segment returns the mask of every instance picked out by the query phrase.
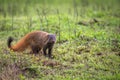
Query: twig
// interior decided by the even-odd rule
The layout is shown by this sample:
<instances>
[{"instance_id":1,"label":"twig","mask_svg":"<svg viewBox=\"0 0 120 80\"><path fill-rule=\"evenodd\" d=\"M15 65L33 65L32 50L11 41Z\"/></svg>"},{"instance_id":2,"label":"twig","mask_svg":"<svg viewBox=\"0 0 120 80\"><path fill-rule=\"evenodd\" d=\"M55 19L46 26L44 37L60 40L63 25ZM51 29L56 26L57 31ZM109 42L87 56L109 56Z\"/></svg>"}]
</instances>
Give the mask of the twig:
<instances>
[{"instance_id":1,"label":"twig","mask_svg":"<svg viewBox=\"0 0 120 80\"><path fill-rule=\"evenodd\" d=\"M40 15L39 9L36 9L38 15L40 20L40 25L41 23L40 28L40 30L42 30L43 24L43 20L41 16Z\"/></svg>"},{"instance_id":2,"label":"twig","mask_svg":"<svg viewBox=\"0 0 120 80\"><path fill-rule=\"evenodd\" d=\"M74 17L77 23L78 19L78 15L77 4L75 0L73 0L74 13ZM74 30L75 38L76 36L76 26Z\"/></svg>"},{"instance_id":3,"label":"twig","mask_svg":"<svg viewBox=\"0 0 120 80\"><path fill-rule=\"evenodd\" d=\"M57 9L56 8L57 11L59 23L58 22L59 28L58 30L60 31L58 31L59 35L58 33L59 37L59 43L61 38L61 33L60 22L59 10Z\"/></svg>"}]
</instances>

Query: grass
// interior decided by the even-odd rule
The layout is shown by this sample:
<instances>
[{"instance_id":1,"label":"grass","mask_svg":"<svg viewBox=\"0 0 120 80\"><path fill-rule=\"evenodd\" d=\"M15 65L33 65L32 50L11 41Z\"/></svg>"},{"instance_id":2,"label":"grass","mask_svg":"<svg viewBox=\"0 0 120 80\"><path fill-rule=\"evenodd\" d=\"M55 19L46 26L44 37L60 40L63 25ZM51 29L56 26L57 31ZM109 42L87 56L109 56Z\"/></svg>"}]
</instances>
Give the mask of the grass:
<instances>
[{"instance_id":1,"label":"grass","mask_svg":"<svg viewBox=\"0 0 120 80\"><path fill-rule=\"evenodd\" d=\"M72 0L61 1L59 0L54 0L51 2L47 0L43 1L39 0L24 0L20 1L18 0L19 4L14 0L10 1L8 0L3 0L5 1L0 0L0 80L91 80L120 80L120 58L119 60L120 54L120 21L119 0L106 0L102 1L92 0L94 1L86 0L76 0L76 3ZM7 48L7 40L9 36L13 36L15 39L14 44L23 36L29 32L35 30L41 30L56 34L57 40L53 50L53 59L49 59L41 54L39 54L36 56L29 54L28 50L20 53L11 51ZM74 6L75 3L78 6Z\"/></svg>"}]
</instances>

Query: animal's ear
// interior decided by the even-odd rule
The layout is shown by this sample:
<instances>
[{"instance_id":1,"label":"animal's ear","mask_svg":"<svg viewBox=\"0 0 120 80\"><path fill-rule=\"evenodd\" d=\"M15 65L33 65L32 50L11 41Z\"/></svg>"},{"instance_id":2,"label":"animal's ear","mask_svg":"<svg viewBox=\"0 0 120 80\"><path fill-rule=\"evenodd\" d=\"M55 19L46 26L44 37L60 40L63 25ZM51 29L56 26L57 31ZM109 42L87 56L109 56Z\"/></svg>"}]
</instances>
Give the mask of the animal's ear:
<instances>
[{"instance_id":1,"label":"animal's ear","mask_svg":"<svg viewBox=\"0 0 120 80\"><path fill-rule=\"evenodd\" d=\"M48 36L49 40L51 38L51 34L49 34Z\"/></svg>"},{"instance_id":2,"label":"animal's ear","mask_svg":"<svg viewBox=\"0 0 120 80\"><path fill-rule=\"evenodd\" d=\"M56 34L52 34L55 36L56 36Z\"/></svg>"},{"instance_id":3,"label":"animal's ear","mask_svg":"<svg viewBox=\"0 0 120 80\"><path fill-rule=\"evenodd\" d=\"M48 36L49 38L53 38L56 37L56 34L49 34Z\"/></svg>"}]
</instances>

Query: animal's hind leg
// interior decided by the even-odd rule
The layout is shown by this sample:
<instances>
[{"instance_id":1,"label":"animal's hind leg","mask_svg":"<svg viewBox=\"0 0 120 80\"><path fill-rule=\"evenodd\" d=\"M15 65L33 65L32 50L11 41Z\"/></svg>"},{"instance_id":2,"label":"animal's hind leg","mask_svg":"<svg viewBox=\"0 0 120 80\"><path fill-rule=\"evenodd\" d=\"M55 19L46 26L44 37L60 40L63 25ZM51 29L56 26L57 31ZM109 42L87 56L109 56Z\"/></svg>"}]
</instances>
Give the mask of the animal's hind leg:
<instances>
[{"instance_id":1,"label":"animal's hind leg","mask_svg":"<svg viewBox=\"0 0 120 80\"><path fill-rule=\"evenodd\" d=\"M31 47L32 49L32 53L36 55L37 54L38 54L40 50L41 50L39 46L33 46Z\"/></svg>"}]
</instances>

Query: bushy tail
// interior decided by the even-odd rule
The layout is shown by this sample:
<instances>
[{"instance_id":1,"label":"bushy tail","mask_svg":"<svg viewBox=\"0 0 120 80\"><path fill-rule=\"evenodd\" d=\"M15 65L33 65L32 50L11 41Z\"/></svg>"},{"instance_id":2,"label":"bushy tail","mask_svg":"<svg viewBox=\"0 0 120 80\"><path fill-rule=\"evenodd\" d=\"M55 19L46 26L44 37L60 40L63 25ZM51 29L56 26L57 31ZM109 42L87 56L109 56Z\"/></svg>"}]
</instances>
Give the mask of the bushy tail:
<instances>
[{"instance_id":1,"label":"bushy tail","mask_svg":"<svg viewBox=\"0 0 120 80\"><path fill-rule=\"evenodd\" d=\"M10 49L11 47L11 43L13 40L12 36L11 38L10 36L7 41L7 44Z\"/></svg>"}]
</instances>

